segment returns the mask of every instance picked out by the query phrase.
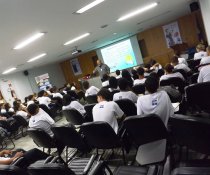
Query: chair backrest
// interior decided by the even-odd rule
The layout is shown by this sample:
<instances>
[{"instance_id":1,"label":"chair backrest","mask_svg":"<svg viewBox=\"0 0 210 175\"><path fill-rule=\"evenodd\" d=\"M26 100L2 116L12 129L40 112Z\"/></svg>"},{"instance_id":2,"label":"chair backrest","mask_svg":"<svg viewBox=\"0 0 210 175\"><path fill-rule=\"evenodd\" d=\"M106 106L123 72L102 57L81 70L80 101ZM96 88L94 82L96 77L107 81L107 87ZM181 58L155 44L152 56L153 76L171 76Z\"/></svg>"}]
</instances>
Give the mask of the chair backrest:
<instances>
[{"instance_id":1,"label":"chair backrest","mask_svg":"<svg viewBox=\"0 0 210 175\"><path fill-rule=\"evenodd\" d=\"M28 125L28 121L27 123L26 119L19 115L16 115L12 117L17 121L20 126L27 127Z\"/></svg>"},{"instance_id":2,"label":"chair backrest","mask_svg":"<svg viewBox=\"0 0 210 175\"><path fill-rule=\"evenodd\" d=\"M132 91L136 94L138 95L139 94L145 94L145 85L143 84L138 84L140 85L136 85L132 87Z\"/></svg>"},{"instance_id":3,"label":"chair backrest","mask_svg":"<svg viewBox=\"0 0 210 175\"><path fill-rule=\"evenodd\" d=\"M86 97L86 100L88 104L98 103L97 102L97 95L90 95Z\"/></svg>"},{"instance_id":4,"label":"chair backrest","mask_svg":"<svg viewBox=\"0 0 210 175\"><path fill-rule=\"evenodd\" d=\"M188 148L201 153L206 154L210 154L210 139L209 141L210 135L210 119L206 118L191 117L182 115L174 115L174 116L170 118L170 123L172 136L176 143L183 146L187 146Z\"/></svg>"},{"instance_id":5,"label":"chair backrest","mask_svg":"<svg viewBox=\"0 0 210 175\"><path fill-rule=\"evenodd\" d=\"M55 140L48 135L47 133L40 129L35 129L29 128L27 131L28 134L39 147L48 148L56 148Z\"/></svg>"},{"instance_id":6,"label":"chair backrest","mask_svg":"<svg viewBox=\"0 0 210 175\"><path fill-rule=\"evenodd\" d=\"M191 70L196 70L196 65L197 67L200 63L201 59L193 60L195 59L189 59L191 60L187 60L188 66Z\"/></svg>"},{"instance_id":7,"label":"chair backrest","mask_svg":"<svg viewBox=\"0 0 210 175\"><path fill-rule=\"evenodd\" d=\"M43 104L39 104L39 108L40 108L46 112L50 117L52 114L50 110L47 106Z\"/></svg>"},{"instance_id":8,"label":"chair backrest","mask_svg":"<svg viewBox=\"0 0 210 175\"><path fill-rule=\"evenodd\" d=\"M0 174L3 175L29 175L26 171L16 166L12 165L0 165Z\"/></svg>"},{"instance_id":9,"label":"chair backrest","mask_svg":"<svg viewBox=\"0 0 210 175\"><path fill-rule=\"evenodd\" d=\"M160 86L166 86L175 85L173 86L178 87L179 91L182 93L184 93L185 82L181 79L177 77L171 77L173 78L168 78L170 79L160 81Z\"/></svg>"},{"instance_id":10,"label":"chair backrest","mask_svg":"<svg viewBox=\"0 0 210 175\"><path fill-rule=\"evenodd\" d=\"M137 110L136 106L131 100L127 99L119 99L121 100L117 100L115 101L124 113L126 116L132 116L137 115Z\"/></svg>"},{"instance_id":11,"label":"chair backrest","mask_svg":"<svg viewBox=\"0 0 210 175\"><path fill-rule=\"evenodd\" d=\"M207 112L210 112L210 92L209 94L210 86L210 82L205 82L203 83L199 83L191 85L185 88L187 104L193 107L197 107L201 110L203 110Z\"/></svg>"},{"instance_id":12,"label":"chair backrest","mask_svg":"<svg viewBox=\"0 0 210 175\"><path fill-rule=\"evenodd\" d=\"M186 81L187 77L187 73L182 69L174 69L173 71L174 73L178 72L182 74L182 75L185 79Z\"/></svg>"},{"instance_id":13,"label":"chair backrest","mask_svg":"<svg viewBox=\"0 0 210 175\"><path fill-rule=\"evenodd\" d=\"M154 114L148 114L150 115L140 116L133 116L125 119L123 123L123 127L127 132L131 138L138 146L151 142L163 139L167 139L168 135L167 129L166 128L164 124L158 115Z\"/></svg>"},{"instance_id":14,"label":"chair backrest","mask_svg":"<svg viewBox=\"0 0 210 175\"><path fill-rule=\"evenodd\" d=\"M67 110L63 110L63 114L66 118L67 121L74 125L80 125L85 122L85 120L81 113L79 112L75 109L71 109Z\"/></svg>"},{"instance_id":15,"label":"chair backrest","mask_svg":"<svg viewBox=\"0 0 210 175\"><path fill-rule=\"evenodd\" d=\"M97 104L95 103L93 104L86 104L84 107L84 108L86 112L86 121L88 122L92 122L93 120L93 116L92 111L93 107Z\"/></svg>"},{"instance_id":16,"label":"chair backrest","mask_svg":"<svg viewBox=\"0 0 210 175\"><path fill-rule=\"evenodd\" d=\"M113 129L108 123L104 122L92 122L90 123L85 123L81 125L81 129L80 131L84 134L88 144L89 145L93 148L104 149L110 149L114 148L119 147L120 143L118 136L116 134Z\"/></svg>"},{"instance_id":17,"label":"chair backrest","mask_svg":"<svg viewBox=\"0 0 210 175\"><path fill-rule=\"evenodd\" d=\"M73 100L79 99L79 97L77 93L76 92L72 90L68 90L67 93L68 94L71 96L72 100L75 99Z\"/></svg>"},{"instance_id":18,"label":"chair backrest","mask_svg":"<svg viewBox=\"0 0 210 175\"><path fill-rule=\"evenodd\" d=\"M197 83L197 78L198 80L199 73L195 73L191 76L190 80L191 79L190 81L192 81L189 83L193 84Z\"/></svg>"},{"instance_id":19,"label":"chair backrest","mask_svg":"<svg viewBox=\"0 0 210 175\"><path fill-rule=\"evenodd\" d=\"M71 148L76 148L81 151L85 151L88 150L88 146L85 142L83 137L74 129L76 128L70 127L66 127L62 126L64 127L52 127L52 130L55 136L56 140L57 140L62 143L62 144Z\"/></svg>"}]
</instances>

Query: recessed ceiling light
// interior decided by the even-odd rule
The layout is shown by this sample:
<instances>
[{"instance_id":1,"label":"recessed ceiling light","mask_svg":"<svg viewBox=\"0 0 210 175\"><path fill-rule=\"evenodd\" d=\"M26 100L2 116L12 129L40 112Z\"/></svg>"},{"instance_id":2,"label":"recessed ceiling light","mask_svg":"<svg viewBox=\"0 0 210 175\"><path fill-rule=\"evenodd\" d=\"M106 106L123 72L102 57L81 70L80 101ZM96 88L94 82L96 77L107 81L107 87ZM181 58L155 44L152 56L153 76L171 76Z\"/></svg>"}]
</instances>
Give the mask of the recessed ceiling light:
<instances>
[{"instance_id":1,"label":"recessed ceiling light","mask_svg":"<svg viewBox=\"0 0 210 175\"><path fill-rule=\"evenodd\" d=\"M86 33L82 35L71 40L66 42L65 44L64 42L64 45L68 45L73 43L77 41L90 35L90 33Z\"/></svg>"},{"instance_id":2,"label":"recessed ceiling light","mask_svg":"<svg viewBox=\"0 0 210 175\"><path fill-rule=\"evenodd\" d=\"M23 41L14 47L13 49L17 50L23 48L36 40L42 37L45 33L36 33L36 34Z\"/></svg>"},{"instance_id":3,"label":"recessed ceiling light","mask_svg":"<svg viewBox=\"0 0 210 175\"><path fill-rule=\"evenodd\" d=\"M118 33L113 33L113 35L116 35Z\"/></svg>"},{"instance_id":4,"label":"recessed ceiling light","mask_svg":"<svg viewBox=\"0 0 210 175\"><path fill-rule=\"evenodd\" d=\"M159 4L156 2L152 3L151 4L141 8L135 11L125 15L119 18L117 21L122 21L137 15L151 9L157 6Z\"/></svg>"},{"instance_id":5,"label":"recessed ceiling light","mask_svg":"<svg viewBox=\"0 0 210 175\"><path fill-rule=\"evenodd\" d=\"M80 14L83 13L88 10L101 3L106 0L96 0L91 3L78 10L76 13Z\"/></svg>"},{"instance_id":6,"label":"recessed ceiling light","mask_svg":"<svg viewBox=\"0 0 210 175\"><path fill-rule=\"evenodd\" d=\"M43 53L39 55L28 60L27 62L32 62L41 58L47 55L46 53Z\"/></svg>"},{"instance_id":7,"label":"recessed ceiling light","mask_svg":"<svg viewBox=\"0 0 210 175\"><path fill-rule=\"evenodd\" d=\"M18 68L12 67L14 68L11 68L3 72L2 74L7 74L17 69Z\"/></svg>"}]
</instances>

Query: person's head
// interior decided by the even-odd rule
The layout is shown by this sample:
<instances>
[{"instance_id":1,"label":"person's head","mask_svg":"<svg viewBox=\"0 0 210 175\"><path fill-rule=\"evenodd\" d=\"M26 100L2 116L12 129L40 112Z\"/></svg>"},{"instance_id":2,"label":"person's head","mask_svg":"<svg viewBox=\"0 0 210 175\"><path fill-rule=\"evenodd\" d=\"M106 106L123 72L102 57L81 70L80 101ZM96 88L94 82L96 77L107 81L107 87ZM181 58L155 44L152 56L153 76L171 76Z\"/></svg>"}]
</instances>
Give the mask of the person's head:
<instances>
[{"instance_id":1,"label":"person's head","mask_svg":"<svg viewBox=\"0 0 210 175\"><path fill-rule=\"evenodd\" d=\"M5 103L4 106L5 110L8 111L9 111L9 110L11 107L12 106L8 103Z\"/></svg>"},{"instance_id":2,"label":"person's head","mask_svg":"<svg viewBox=\"0 0 210 175\"><path fill-rule=\"evenodd\" d=\"M158 73L153 72L151 73L150 73L149 77L152 77L158 80L158 82L160 78L158 74Z\"/></svg>"},{"instance_id":3,"label":"person's head","mask_svg":"<svg viewBox=\"0 0 210 175\"><path fill-rule=\"evenodd\" d=\"M174 67L172 65L168 63L167 65L166 63L166 66L164 68L166 72L166 74L170 74L174 72L173 71Z\"/></svg>"},{"instance_id":4,"label":"person's head","mask_svg":"<svg viewBox=\"0 0 210 175\"><path fill-rule=\"evenodd\" d=\"M67 106L71 103L72 99L70 95L68 94L67 94L63 96L63 106Z\"/></svg>"},{"instance_id":5,"label":"person's head","mask_svg":"<svg viewBox=\"0 0 210 175\"><path fill-rule=\"evenodd\" d=\"M206 49L206 51L209 57L210 55L210 44Z\"/></svg>"},{"instance_id":6,"label":"person's head","mask_svg":"<svg viewBox=\"0 0 210 175\"><path fill-rule=\"evenodd\" d=\"M133 79L136 80L134 79L138 79L138 75L136 70L134 69L131 70L131 71Z\"/></svg>"},{"instance_id":7,"label":"person's head","mask_svg":"<svg viewBox=\"0 0 210 175\"><path fill-rule=\"evenodd\" d=\"M173 56L171 59L172 66L173 64L174 66L178 64L179 64L178 57L177 56Z\"/></svg>"},{"instance_id":8,"label":"person's head","mask_svg":"<svg viewBox=\"0 0 210 175\"><path fill-rule=\"evenodd\" d=\"M102 64L101 60L98 59L97 61L97 65L100 66Z\"/></svg>"},{"instance_id":9,"label":"person's head","mask_svg":"<svg viewBox=\"0 0 210 175\"><path fill-rule=\"evenodd\" d=\"M120 70L116 70L116 72L115 72L118 77L120 74Z\"/></svg>"},{"instance_id":10,"label":"person's head","mask_svg":"<svg viewBox=\"0 0 210 175\"><path fill-rule=\"evenodd\" d=\"M144 65L145 71L147 72L151 71L150 70L151 65L148 63Z\"/></svg>"},{"instance_id":11,"label":"person's head","mask_svg":"<svg viewBox=\"0 0 210 175\"><path fill-rule=\"evenodd\" d=\"M39 111L39 106L36 104L30 104L27 108L28 113L32 116L36 115Z\"/></svg>"},{"instance_id":12,"label":"person's head","mask_svg":"<svg viewBox=\"0 0 210 175\"><path fill-rule=\"evenodd\" d=\"M58 87L54 86L49 90L53 92L50 93L56 93L57 92L57 88Z\"/></svg>"},{"instance_id":13,"label":"person's head","mask_svg":"<svg viewBox=\"0 0 210 175\"><path fill-rule=\"evenodd\" d=\"M145 87L147 91L151 94L155 93L159 87L159 83L158 79L153 76L149 76L149 78L148 76L145 82Z\"/></svg>"},{"instance_id":14,"label":"person's head","mask_svg":"<svg viewBox=\"0 0 210 175\"><path fill-rule=\"evenodd\" d=\"M45 95L45 91L43 90L42 90L38 92L38 97L43 97Z\"/></svg>"},{"instance_id":15,"label":"person's head","mask_svg":"<svg viewBox=\"0 0 210 175\"><path fill-rule=\"evenodd\" d=\"M125 69L123 70L122 71L122 77L128 80L131 79L131 76L129 72L127 72L129 71Z\"/></svg>"},{"instance_id":16,"label":"person's head","mask_svg":"<svg viewBox=\"0 0 210 175\"><path fill-rule=\"evenodd\" d=\"M28 98L29 101L33 101L34 99L34 95L29 95Z\"/></svg>"},{"instance_id":17,"label":"person's head","mask_svg":"<svg viewBox=\"0 0 210 175\"><path fill-rule=\"evenodd\" d=\"M205 51L205 46L204 45L200 43L200 45L199 43L196 47L197 52Z\"/></svg>"},{"instance_id":18,"label":"person's head","mask_svg":"<svg viewBox=\"0 0 210 175\"><path fill-rule=\"evenodd\" d=\"M89 87L90 86L88 81L84 81L83 83L83 87L86 91Z\"/></svg>"},{"instance_id":19,"label":"person's head","mask_svg":"<svg viewBox=\"0 0 210 175\"><path fill-rule=\"evenodd\" d=\"M17 104L13 105L14 111L16 112L20 110L21 110L21 106L20 103L15 103Z\"/></svg>"},{"instance_id":20,"label":"person's head","mask_svg":"<svg viewBox=\"0 0 210 175\"><path fill-rule=\"evenodd\" d=\"M106 81L110 80L109 79L109 76L106 74L103 75L103 80Z\"/></svg>"},{"instance_id":21,"label":"person's head","mask_svg":"<svg viewBox=\"0 0 210 175\"><path fill-rule=\"evenodd\" d=\"M145 72L143 68L141 67L140 66L137 70L137 75L138 73L139 78L144 78L144 72Z\"/></svg>"},{"instance_id":22,"label":"person's head","mask_svg":"<svg viewBox=\"0 0 210 175\"><path fill-rule=\"evenodd\" d=\"M99 102L106 101L110 101L111 99L111 93L108 89L104 88L102 88L97 94L97 101Z\"/></svg>"},{"instance_id":23,"label":"person's head","mask_svg":"<svg viewBox=\"0 0 210 175\"><path fill-rule=\"evenodd\" d=\"M129 89L129 84L127 80L128 79L122 78L121 77L118 81L118 85L120 89L120 91L128 91Z\"/></svg>"},{"instance_id":24,"label":"person's head","mask_svg":"<svg viewBox=\"0 0 210 175\"><path fill-rule=\"evenodd\" d=\"M156 60L152 59L149 61L149 63L151 67L157 63Z\"/></svg>"},{"instance_id":25,"label":"person's head","mask_svg":"<svg viewBox=\"0 0 210 175\"><path fill-rule=\"evenodd\" d=\"M110 77L109 80L109 87L113 89L117 89L118 85L118 80L114 77Z\"/></svg>"}]
</instances>

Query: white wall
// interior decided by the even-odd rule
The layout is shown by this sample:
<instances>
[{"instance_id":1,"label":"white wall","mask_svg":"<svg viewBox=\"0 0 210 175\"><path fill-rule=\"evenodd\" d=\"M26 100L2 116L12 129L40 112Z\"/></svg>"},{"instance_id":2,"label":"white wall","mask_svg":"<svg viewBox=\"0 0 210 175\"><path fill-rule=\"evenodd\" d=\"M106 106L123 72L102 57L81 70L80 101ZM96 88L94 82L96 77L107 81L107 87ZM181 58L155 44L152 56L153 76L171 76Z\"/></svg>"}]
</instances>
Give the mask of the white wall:
<instances>
[{"instance_id":1,"label":"white wall","mask_svg":"<svg viewBox=\"0 0 210 175\"><path fill-rule=\"evenodd\" d=\"M39 90L37 85L36 84L35 77L43 74L48 73L50 78L50 83L58 87L62 87L64 85L65 81L62 71L58 63L54 64L52 64L28 70L29 74L28 76L25 76L22 71L16 73L3 76L0 76L0 86L2 93L2 94L6 100L13 101L8 99L10 99L10 92L8 92L8 90L5 84L5 80L10 80L12 83L14 89L18 98L21 98L19 99L24 100L24 96L25 97L35 92L38 92Z\"/></svg>"},{"instance_id":2,"label":"white wall","mask_svg":"<svg viewBox=\"0 0 210 175\"><path fill-rule=\"evenodd\" d=\"M206 32L209 45L210 45L210 0L200 0L199 3L200 1L200 6L203 18L205 28Z\"/></svg>"}]
</instances>

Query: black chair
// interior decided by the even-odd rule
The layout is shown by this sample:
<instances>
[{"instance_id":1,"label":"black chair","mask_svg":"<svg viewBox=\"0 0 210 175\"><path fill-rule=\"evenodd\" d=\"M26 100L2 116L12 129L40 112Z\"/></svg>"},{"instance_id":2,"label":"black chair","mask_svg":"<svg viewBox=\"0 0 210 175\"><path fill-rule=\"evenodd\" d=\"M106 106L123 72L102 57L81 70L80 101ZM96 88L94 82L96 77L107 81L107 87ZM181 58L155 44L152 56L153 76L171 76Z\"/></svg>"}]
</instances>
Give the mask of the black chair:
<instances>
[{"instance_id":1,"label":"black chair","mask_svg":"<svg viewBox=\"0 0 210 175\"><path fill-rule=\"evenodd\" d=\"M145 85L143 84L138 84L140 85L136 85L132 87L132 91L136 94L138 95L141 94L145 94Z\"/></svg>"},{"instance_id":2,"label":"black chair","mask_svg":"<svg viewBox=\"0 0 210 175\"><path fill-rule=\"evenodd\" d=\"M198 79L199 73L195 73L191 76L190 81L191 84L196 84Z\"/></svg>"},{"instance_id":3,"label":"black chair","mask_svg":"<svg viewBox=\"0 0 210 175\"><path fill-rule=\"evenodd\" d=\"M15 119L19 126L19 128L21 131L22 136L26 136L24 134L24 128L27 128L28 127L28 123L26 119L19 115L16 115L12 117Z\"/></svg>"},{"instance_id":4,"label":"black chair","mask_svg":"<svg viewBox=\"0 0 210 175\"><path fill-rule=\"evenodd\" d=\"M210 175L210 167L181 167L174 169L172 173L172 175Z\"/></svg>"},{"instance_id":5,"label":"black chair","mask_svg":"<svg viewBox=\"0 0 210 175\"><path fill-rule=\"evenodd\" d=\"M40 147L43 147L43 152L46 147L48 150L49 155L50 153L52 148L57 148L57 145L55 139L54 139L47 134L47 133L40 129L35 129L29 128L27 131L28 135L32 138L35 144Z\"/></svg>"},{"instance_id":6,"label":"black chair","mask_svg":"<svg viewBox=\"0 0 210 175\"><path fill-rule=\"evenodd\" d=\"M164 124L158 115L154 114L148 114L150 115L140 116L133 116L125 119L123 123L123 127L126 131L131 139L138 149L137 158L136 158L139 164L143 165L148 164L153 164L158 162L162 162L166 160L166 147L168 139L168 132Z\"/></svg>"},{"instance_id":7,"label":"black chair","mask_svg":"<svg viewBox=\"0 0 210 175\"><path fill-rule=\"evenodd\" d=\"M104 122L92 122L90 123L85 123L81 125L81 129L80 131L84 134L88 144L92 148L96 148L98 154L98 149L112 149L121 147L122 150L124 163L125 163L125 158L123 145L121 140L114 131L113 129L108 123Z\"/></svg>"},{"instance_id":8,"label":"black chair","mask_svg":"<svg viewBox=\"0 0 210 175\"><path fill-rule=\"evenodd\" d=\"M95 104L86 104L84 107L84 108L86 112L86 121L88 122L92 122L93 120L93 116L92 111L93 107L97 104L93 103Z\"/></svg>"},{"instance_id":9,"label":"black chair","mask_svg":"<svg viewBox=\"0 0 210 175\"><path fill-rule=\"evenodd\" d=\"M87 103L90 104L97 103L97 95L89 95L91 96L87 96L86 99Z\"/></svg>"},{"instance_id":10,"label":"black chair","mask_svg":"<svg viewBox=\"0 0 210 175\"><path fill-rule=\"evenodd\" d=\"M86 122L84 116L82 116L82 114L78 111L75 109L70 109L68 110L64 110L62 111L64 116L65 116L67 121L74 125L80 125L85 122Z\"/></svg>"},{"instance_id":11,"label":"black chair","mask_svg":"<svg viewBox=\"0 0 210 175\"><path fill-rule=\"evenodd\" d=\"M200 65L200 63L201 59L196 60L192 59L188 60L187 59L188 66L192 71L197 72L198 71L196 67L199 65Z\"/></svg>"},{"instance_id":12,"label":"black chair","mask_svg":"<svg viewBox=\"0 0 210 175\"><path fill-rule=\"evenodd\" d=\"M117 90L113 90L111 93L111 100L113 100L113 97L115 93L119 93L121 91Z\"/></svg>"},{"instance_id":13,"label":"black chair","mask_svg":"<svg viewBox=\"0 0 210 175\"><path fill-rule=\"evenodd\" d=\"M120 99L122 100L117 100L115 101L124 113L126 116L132 116L137 115L137 110L136 106L131 100L127 99Z\"/></svg>"},{"instance_id":14,"label":"black chair","mask_svg":"<svg viewBox=\"0 0 210 175\"><path fill-rule=\"evenodd\" d=\"M185 83L182 79L177 77L172 77L174 78L168 78L170 79L160 81L160 86L168 86L172 85L176 87L178 87L178 88L181 94L182 93L183 94L184 93Z\"/></svg>"},{"instance_id":15,"label":"black chair","mask_svg":"<svg viewBox=\"0 0 210 175\"><path fill-rule=\"evenodd\" d=\"M186 81L188 76L187 73L182 69L174 69L173 72L174 73L178 72L182 74L182 75L185 79Z\"/></svg>"},{"instance_id":16,"label":"black chair","mask_svg":"<svg viewBox=\"0 0 210 175\"><path fill-rule=\"evenodd\" d=\"M0 174L3 175L29 175L26 170L20 168L14 165L0 165Z\"/></svg>"},{"instance_id":17,"label":"black chair","mask_svg":"<svg viewBox=\"0 0 210 175\"><path fill-rule=\"evenodd\" d=\"M49 116L52 116L52 114L50 110L47 106L43 104L39 104L39 108L40 108L46 112Z\"/></svg>"},{"instance_id":18,"label":"black chair","mask_svg":"<svg viewBox=\"0 0 210 175\"><path fill-rule=\"evenodd\" d=\"M186 100L188 105L192 107L193 109L197 109L199 111L206 111L204 112L210 113L210 95L209 91L210 87L210 82L206 82L202 83L199 83L191 85L185 88L186 96Z\"/></svg>"}]
</instances>

